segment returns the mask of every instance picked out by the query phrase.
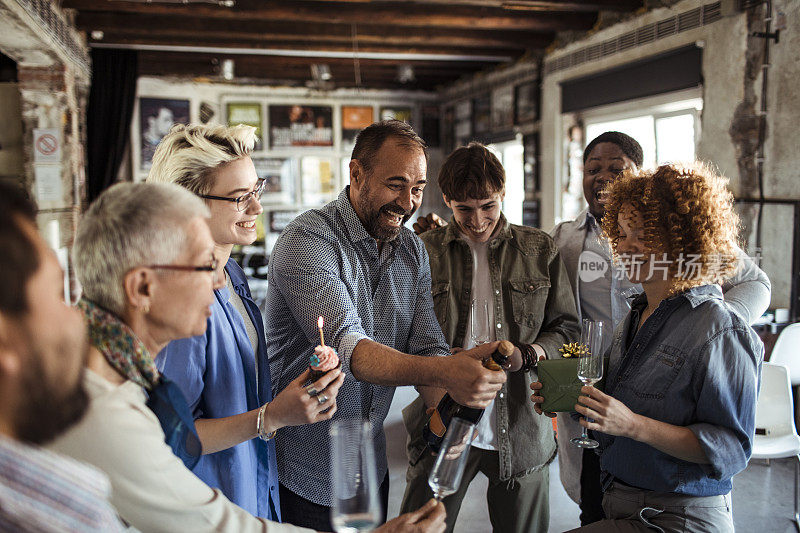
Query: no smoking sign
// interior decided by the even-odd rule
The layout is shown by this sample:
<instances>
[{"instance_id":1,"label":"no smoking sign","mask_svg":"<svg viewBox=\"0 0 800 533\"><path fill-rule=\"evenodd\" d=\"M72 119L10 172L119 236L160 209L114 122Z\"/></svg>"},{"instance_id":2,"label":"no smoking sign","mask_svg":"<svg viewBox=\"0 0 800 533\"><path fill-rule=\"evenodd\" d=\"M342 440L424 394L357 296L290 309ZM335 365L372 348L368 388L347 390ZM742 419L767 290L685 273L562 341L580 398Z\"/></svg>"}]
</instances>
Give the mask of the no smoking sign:
<instances>
[{"instance_id":1,"label":"no smoking sign","mask_svg":"<svg viewBox=\"0 0 800 533\"><path fill-rule=\"evenodd\" d=\"M38 163L58 163L61 159L61 149L60 134L57 129L34 129L34 161Z\"/></svg>"}]
</instances>

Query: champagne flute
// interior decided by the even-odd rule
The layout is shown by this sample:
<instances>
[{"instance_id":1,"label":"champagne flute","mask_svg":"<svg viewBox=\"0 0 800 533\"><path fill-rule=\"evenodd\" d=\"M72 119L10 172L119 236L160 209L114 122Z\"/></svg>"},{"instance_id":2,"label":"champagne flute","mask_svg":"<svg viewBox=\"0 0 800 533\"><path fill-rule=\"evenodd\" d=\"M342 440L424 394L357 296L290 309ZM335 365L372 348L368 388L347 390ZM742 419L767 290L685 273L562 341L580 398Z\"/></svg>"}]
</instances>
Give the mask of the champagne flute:
<instances>
[{"instance_id":1,"label":"champagne flute","mask_svg":"<svg viewBox=\"0 0 800 533\"><path fill-rule=\"evenodd\" d=\"M378 495L378 487L370 423L360 419L342 419L331 422L330 433L332 444L331 468L332 480L332 497L331 520L336 533L357 533L374 529L381 521L381 506Z\"/></svg>"},{"instance_id":2,"label":"champagne flute","mask_svg":"<svg viewBox=\"0 0 800 533\"><path fill-rule=\"evenodd\" d=\"M582 321L581 344L587 352L578 359L577 376L584 385L590 386L601 380L603 375L603 359L602 352L604 328L604 322L585 319ZM589 438L587 428L583 427L582 436L570 439L573 444L581 448L595 448L600 445L596 440Z\"/></svg>"},{"instance_id":3,"label":"champagne flute","mask_svg":"<svg viewBox=\"0 0 800 533\"><path fill-rule=\"evenodd\" d=\"M489 309L487 300L483 299L473 299L471 303L471 311L470 315L471 323L471 339L474 346L476 346L490 342L490 334Z\"/></svg>"},{"instance_id":4,"label":"champagne flute","mask_svg":"<svg viewBox=\"0 0 800 533\"><path fill-rule=\"evenodd\" d=\"M440 501L445 497L455 492L460 485L465 467L470 445L475 431L475 424L460 418L453 418L449 425L433 468L427 480L436 500Z\"/></svg>"}]
</instances>

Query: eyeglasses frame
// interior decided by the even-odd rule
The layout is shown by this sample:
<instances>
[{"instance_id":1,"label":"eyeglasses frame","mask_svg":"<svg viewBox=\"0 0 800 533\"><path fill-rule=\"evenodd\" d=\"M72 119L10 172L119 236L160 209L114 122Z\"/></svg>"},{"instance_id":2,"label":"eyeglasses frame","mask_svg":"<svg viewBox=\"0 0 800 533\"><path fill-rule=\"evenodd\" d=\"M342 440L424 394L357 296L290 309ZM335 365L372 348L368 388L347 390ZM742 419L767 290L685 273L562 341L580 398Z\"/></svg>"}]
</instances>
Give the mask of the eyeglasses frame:
<instances>
[{"instance_id":1,"label":"eyeglasses frame","mask_svg":"<svg viewBox=\"0 0 800 533\"><path fill-rule=\"evenodd\" d=\"M216 273L219 264L216 258L212 258L212 263L209 265L198 266L188 265L147 265L146 268L155 269L160 269L180 271L190 271L207 272Z\"/></svg>"},{"instance_id":2,"label":"eyeglasses frame","mask_svg":"<svg viewBox=\"0 0 800 533\"><path fill-rule=\"evenodd\" d=\"M235 198L234 198L203 194L197 194L200 198L212 200L218 200L231 202L235 202L236 204L237 211L242 212L246 210L246 207L249 203L251 199L260 200L263 194L265 185L265 179L259 179L254 190ZM246 206L243 208L239 206Z\"/></svg>"}]
</instances>

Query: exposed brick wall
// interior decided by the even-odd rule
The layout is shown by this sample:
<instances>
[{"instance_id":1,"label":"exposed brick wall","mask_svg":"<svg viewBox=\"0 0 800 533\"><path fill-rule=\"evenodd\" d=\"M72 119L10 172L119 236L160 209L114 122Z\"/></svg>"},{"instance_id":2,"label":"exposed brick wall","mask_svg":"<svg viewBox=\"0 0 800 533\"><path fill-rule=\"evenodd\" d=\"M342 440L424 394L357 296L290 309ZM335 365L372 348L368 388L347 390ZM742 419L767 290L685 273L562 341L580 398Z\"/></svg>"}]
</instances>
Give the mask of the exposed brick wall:
<instances>
[{"instance_id":1,"label":"exposed brick wall","mask_svg":"<svg viewBox=\"0 0 800 533\"><path fill-rule=\"evenodd\" d=\"M18 80L21 89L38 90L51 90L57 92L62 92L66 90L65 75L65 66L50 66L46 67L30 66L22 65L18 67Z\"/></svg>"}]
</instances>

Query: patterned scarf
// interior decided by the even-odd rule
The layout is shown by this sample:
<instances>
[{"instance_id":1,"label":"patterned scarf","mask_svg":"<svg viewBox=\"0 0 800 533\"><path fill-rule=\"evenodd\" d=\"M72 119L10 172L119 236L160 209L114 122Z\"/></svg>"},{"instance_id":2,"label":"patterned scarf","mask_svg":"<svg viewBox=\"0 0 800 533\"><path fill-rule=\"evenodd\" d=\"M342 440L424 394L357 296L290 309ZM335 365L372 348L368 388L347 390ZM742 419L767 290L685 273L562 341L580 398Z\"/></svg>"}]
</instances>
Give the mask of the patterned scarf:
<instances>
[{"instance_id":1,"label":"patterned scarf","mask_svg":"<svg viewBox=\"0 0 800 533\"><path fill-rule=\"evenodd\" d=\"M176 384L160 374L148 350L131 329L117 317L85 298L81 298L78 305L85 315L91 344L100 351L111 365L125 377L145 389L147 398L146 405L157 417L164 433L165 441L170 447L175 455L190 469L194 469L202 454L202 449L195 427L193 417L185 398Z\"/></svg>"},{"instance_id":2,"label":"patterned scarf","mask_svg":"<svg viewBox=\"0 0 800 533\"><path fill-rule=\"evenodd\" d=\"M148 350L131 329L116 316L85 298L81 298L78 305L86 317L89 339L92 345L100 351L111 365L125 377L149 391L160 383L160 374Z\"/></svg>"}]
</instances>

